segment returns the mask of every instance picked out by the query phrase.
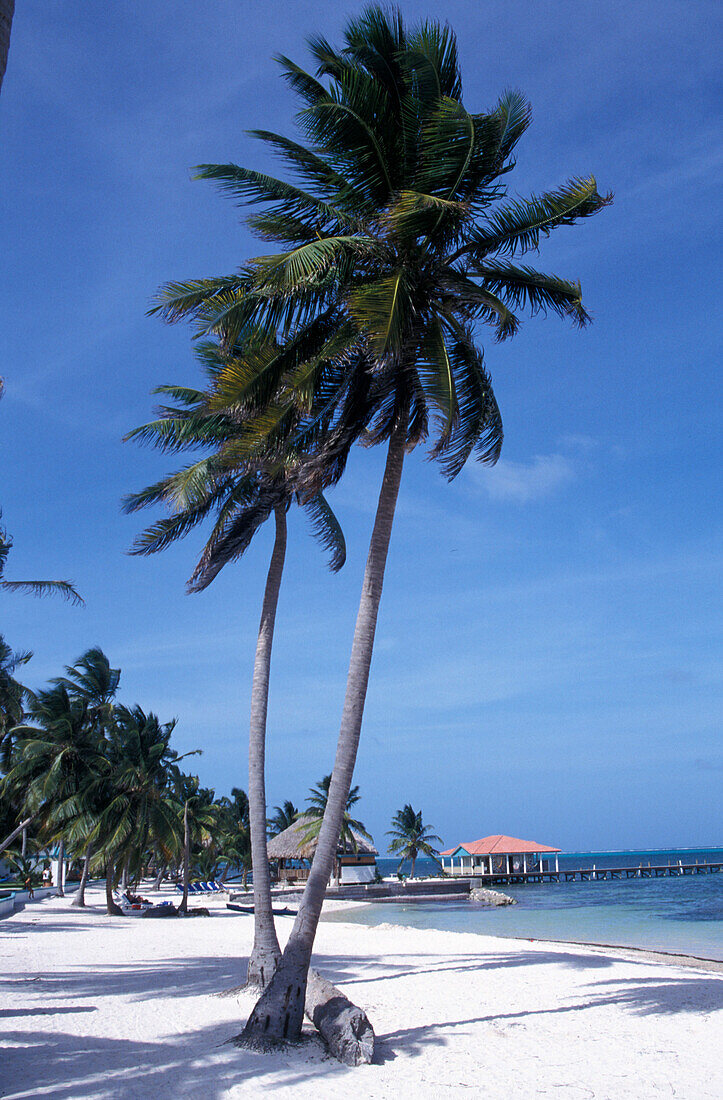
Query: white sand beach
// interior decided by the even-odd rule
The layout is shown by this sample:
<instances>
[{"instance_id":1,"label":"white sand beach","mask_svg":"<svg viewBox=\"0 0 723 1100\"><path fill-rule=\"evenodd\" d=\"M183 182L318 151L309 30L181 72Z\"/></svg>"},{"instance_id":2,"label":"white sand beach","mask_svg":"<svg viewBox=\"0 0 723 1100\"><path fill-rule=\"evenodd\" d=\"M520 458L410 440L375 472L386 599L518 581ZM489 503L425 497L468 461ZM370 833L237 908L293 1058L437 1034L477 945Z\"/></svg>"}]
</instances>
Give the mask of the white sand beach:
<instances>
[{"instance_id":1,"label":"white sand beach","mask_svg":"<svg viewBox=\"0 0 723 1100\"><path fill-rule=\"evenodd\" d=\"M149 920L105 916L101 891L92 888L87 910L71 909L70 898L39 901L0 921L2 1066L0 1095L8 1100L45 1095L65 1100L103 1098L250 1097L419 1098L462 1095L502 1100L539 1096L567 1100L676 1097L686 1100L720 1099L723 1094L723 973L654 962L645 957L593 948L383 926L375 928L322 921L317 939L316 965L368 1013L377 1034L378 1064L349 1070L329 1058L310 1027L304 1044L269 1055L251 1052L226 1043L241 1027L254 999L249 995L221 998L214 994L241 981L252 936L252 917L228 912L217 898L210 919ZM289 933L291 918L278 918L282 940Z\"/></svg>"}]
</instances>

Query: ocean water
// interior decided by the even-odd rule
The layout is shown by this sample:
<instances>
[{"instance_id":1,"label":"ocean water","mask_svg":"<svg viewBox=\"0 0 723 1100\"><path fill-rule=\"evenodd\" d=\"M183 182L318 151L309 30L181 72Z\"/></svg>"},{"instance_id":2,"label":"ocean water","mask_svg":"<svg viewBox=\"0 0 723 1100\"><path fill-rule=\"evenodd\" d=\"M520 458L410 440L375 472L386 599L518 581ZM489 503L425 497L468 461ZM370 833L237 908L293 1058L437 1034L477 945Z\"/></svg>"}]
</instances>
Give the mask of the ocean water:
<instances>
[{"instance_id":1,"label":"ocean water","mask_svg":"<svg viewBox=\"0 0 723 1100\"><path fill-rule=\"evenodd\" d=\"M325 917L371 925L387 922L414 927L495 935L649 948L723 961L723 873L691 876L590 882L529 884L500 888L518 901L515 906L491 909L468 901L376 903ZM560 857L560 869L578 867L612 867L723 861L723 848L707 849L680 849L566 854ZM436 866L431 860L417 861L415 876L434 874ZM399 861L380 859L378 863L381 874L394 874Z\"/></svg>"}]
</instances>

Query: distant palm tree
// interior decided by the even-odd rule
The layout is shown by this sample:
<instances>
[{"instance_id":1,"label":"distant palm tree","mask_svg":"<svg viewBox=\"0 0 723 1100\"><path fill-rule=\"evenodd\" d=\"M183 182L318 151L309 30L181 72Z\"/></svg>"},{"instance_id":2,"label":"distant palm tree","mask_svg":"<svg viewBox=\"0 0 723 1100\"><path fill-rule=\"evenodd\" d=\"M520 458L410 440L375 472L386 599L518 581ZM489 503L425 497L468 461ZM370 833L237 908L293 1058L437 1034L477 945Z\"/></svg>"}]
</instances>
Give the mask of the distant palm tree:
<instances>
[{"instance_id":1,"label":"distant palm tree","mask_svg":"<svg viewBox=\"0 0 723 1100\"><path fill-rule=\"evenodd\" d=\"M0 634L0 766L4 771L8 770L12 745L10 731L22 721L23 713L23 703L26 692L25 687L15 679L15 671L30 660L32 655L30 652L14 652Z\"/></svg>"},{"instance_id":2,"label":"distant palm tree","mask_svg":"<svg viewBox=\"0 0 723 1100\"><path fill-rule=\"evenodd\" d=\"M85 705L92 733L98 741L99 751L103 751L108 731L113 715L113 702L120 683L120 669L113 669L105 653L99 647L91 647L74 664L65 667L65 676L56 678L51 682L65 689L70 697L82 701ZM85 907L85 891L90 871L91 849L83 842L93 821L93 807L85 803L83 812L75 814L68 826L68 842L73 845L75 852L85 849L80 882L72 903L74 907Z\"/></svg>"},{"instance_id":3,"label":"distant palm tree","mask_svg":"<svg viewBox=\"0 0 723 1100\"><path fill-rule=\"evenodd\" d=\"M248 872L252 867L251 833L249 815L249 798L243 789L233 787L231 791L231 798L224 796L218 801L222 811L219 823L219 835L218 839L220 854L226 865L222 874L222 881L225 881L232 868L240 869L242 876L242 885L246 888Z\"/></svg>"},{"instance_id":4,"label":"distant palm tree","mask_svg":"<svg viewBox=\"0 0 723 1100\"><path fill-rule=\"evenodd\" d=\"M213 791L200 787L199 778L178 772L173 778L172 784L183 824L183 894L179 909L182 913L187 913L190 876L191 848L192 843L209 844L213 841L218 824L217 808L213 802Z\"/></svg>"},{"instance_id":5,"label":"distant palm tree","mask_svg":"<svg viewBox=\"0 0 723 1100\"><path fill-rule=\"evenodd\" d=\"M13 729L14 743L10 770L4 780L5 787L11 794L22 795L22 812L38 819L43 835L59 842L59 863L63 861L65 840L69 823L86 815L88 790L106 768L102 745L84 700L70 695L63 685L57 685L50 690L39 692L30 698L27 721Z\"/></svg>"},{"instance_id":6,"label":"distant palm tree","mask_svg":"<svg viewBox=\"0 0 723 1100\"><path fill-rule=\"evenodd\" d=\"M332 775L326 775L311 789L307 802L309 807L302 816L310 821L304 832L303 841L318 838L328 801ZM356 784L349 792L343 817L337 847L341 847L343 851L358 851L358 843L355 833L371 841L372 839L362 822L351 817L349 812L360 799L359 788Z\"/></svg>"},{"instance_id":7,"label":"distant palm tree","mask_svg":"<svg viewBox=\"0 0 723 1100\"><path fill-rule=\"evenodd\" d=\"M300 810L289 800L285 800L281 806L274 807L273 815L268 821L268 834L270 838L276 836L288 829L297 820Z\"/></svg>"},{"instance_id":8,"label":"distant palm tree","mask_svg":"<svg viewBox=\"0 0 723 1100\"><path fill-rule=\"evenodd\" d=\"M415 812L410 804L405 804L404 808L397 812L392 821L393 828L386 835L393 837L388 850L401 856L398 871L406 860L411 860L410 877L414 877L415 864L419 854L423 854L439 863L437 857L440 851L432 846L432 841L441 842L441 838L430 831L433 827L424 825L421 811Z\"/></svg>"},{"instance_id":9,"label":"distant palm tree","mask_svg":"<svg viewBox=\"0 0 723 1100\"><path fill-rule=\"evenodd\" d=\"M121 912L113 899L113 889L124 865L138 873L145 851L152 846L168 861L181 853L183 843L177 803L169 791L169 771L176 755L168 744L176 721L161 723L156 715L144 712L141 707L116 706L107 745L108 769L91 784L89 793L97 808L97 817L86 839L93 850L91 867L106 867L106 901L109 914Z\"/></svg>"}]
</instances>

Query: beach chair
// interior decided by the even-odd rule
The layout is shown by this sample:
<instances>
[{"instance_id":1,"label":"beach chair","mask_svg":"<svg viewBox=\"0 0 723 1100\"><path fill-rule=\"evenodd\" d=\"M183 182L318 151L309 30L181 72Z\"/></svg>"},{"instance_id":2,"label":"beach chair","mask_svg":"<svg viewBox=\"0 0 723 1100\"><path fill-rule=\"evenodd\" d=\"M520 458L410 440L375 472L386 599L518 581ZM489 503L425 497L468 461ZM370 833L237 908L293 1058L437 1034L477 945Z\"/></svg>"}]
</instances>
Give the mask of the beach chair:
<instances>
[{"instance_id":1,"label":"beach chair","mask_svg":"<svg viewBox=\"0 0 723 1100\"><path fill-rule=\"evenodd\" d=\"M213 892L221 892L223 888L214 880L209 883L209 887L210 886Z\"/></svg>"}]
</instances>

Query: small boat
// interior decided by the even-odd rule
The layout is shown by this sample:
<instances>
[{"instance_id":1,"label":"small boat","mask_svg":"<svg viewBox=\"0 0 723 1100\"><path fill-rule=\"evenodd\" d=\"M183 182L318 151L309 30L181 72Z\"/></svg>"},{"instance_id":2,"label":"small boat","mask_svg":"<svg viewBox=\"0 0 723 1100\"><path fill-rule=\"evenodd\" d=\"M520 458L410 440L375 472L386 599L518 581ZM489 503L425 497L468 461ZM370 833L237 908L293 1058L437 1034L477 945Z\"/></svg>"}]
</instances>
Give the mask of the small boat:
<instances>
[{"instance_id":1,"label":"small boat","mask_svg":"<svg viewBox=\"0 0 723 1100\"><path fill-rule=\"evenodd\" d=\"M253 914L254 910L254 906L242 906L229 902L226 903L226 908L234 911L246 914ZM273 916L286 915L297 916L297 911L286 907L282 909L272 909Z\"/></svg>"}]
</instances>

